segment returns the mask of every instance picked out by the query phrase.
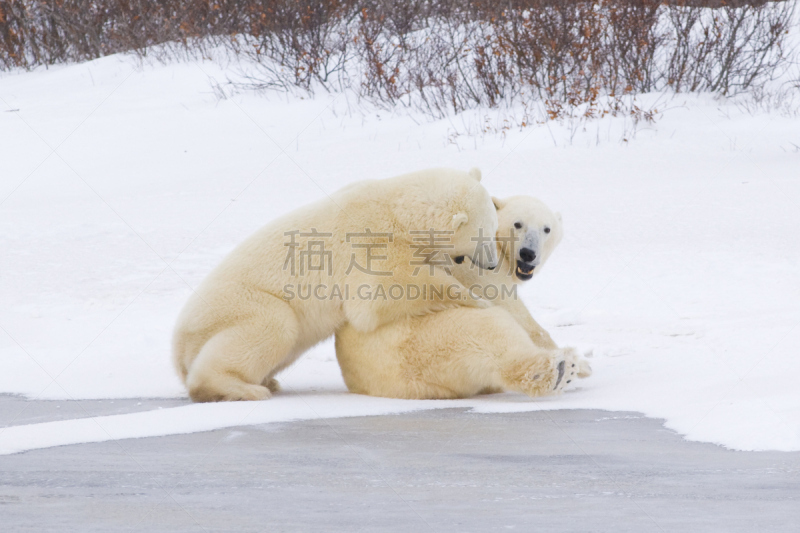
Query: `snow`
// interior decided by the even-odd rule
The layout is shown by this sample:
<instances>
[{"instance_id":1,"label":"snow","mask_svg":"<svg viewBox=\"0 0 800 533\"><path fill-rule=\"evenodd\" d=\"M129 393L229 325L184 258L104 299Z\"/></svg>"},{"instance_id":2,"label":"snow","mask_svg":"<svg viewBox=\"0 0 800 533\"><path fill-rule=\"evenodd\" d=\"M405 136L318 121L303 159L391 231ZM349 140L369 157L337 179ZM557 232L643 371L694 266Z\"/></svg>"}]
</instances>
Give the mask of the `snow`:
<instances>
[{"instance_id":1,"label":"snow","mask_svg":"<svg viewBox=\"0 0 800 533\"><path fill-rule=\"evenodd\" d=\"M715 443L737 450L800 450L800 126L800 118L766 112L748 113L735 101L721 101L708 96L640 96L640 103L666 109L656 124L634 129L629 120L607 118L586 124L550 124L470 136L488 121L500 125L507 111L477 111L435 122L407 112L370 111L346 95L320 94L313 98L245 93L218 100L208 78L225 79L226 70L210 60L141 66L127 56L112 56L92 62L0 76L0 391L38 399L186 397L170 363L170 332L178 312L191 291L234 245L271 219L359 179L386 177L429 166L482 167L485 185L496 197L531 193L564 215L565 237L546 269L520 290L533 313L559 343L592 352L594 375L560 397L532 400L512 393L455 401L407 401L370 398L346 393L330 341L320 344L279 377L285 391L267 402L195 405L130 414L0 428L0 454L74 443L203 431L224 427L306 419L389 414L423 409L465 407L481 413L587 408L642 412L692 440Z\"/></svg>"}]
</instances>

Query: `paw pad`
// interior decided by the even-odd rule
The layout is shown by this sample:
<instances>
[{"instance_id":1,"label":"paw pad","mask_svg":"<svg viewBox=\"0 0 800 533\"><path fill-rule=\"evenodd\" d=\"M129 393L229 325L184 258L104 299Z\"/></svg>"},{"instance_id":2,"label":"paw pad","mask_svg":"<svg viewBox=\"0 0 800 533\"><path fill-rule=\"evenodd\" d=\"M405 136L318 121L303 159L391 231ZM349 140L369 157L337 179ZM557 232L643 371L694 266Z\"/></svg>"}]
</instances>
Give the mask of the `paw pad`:
<instances>
[{"instance_id":1,"label":"paw pad","mask_svg":"<svg viewBox=\"0 0 800 533\"><path fill-rule=\"evenodd\" d=\"M560 361L558 364L557 368L558 372L558 376L553 390L557 389L564 375L565 371L565 361Z\"/></svg>"}]
</instances>

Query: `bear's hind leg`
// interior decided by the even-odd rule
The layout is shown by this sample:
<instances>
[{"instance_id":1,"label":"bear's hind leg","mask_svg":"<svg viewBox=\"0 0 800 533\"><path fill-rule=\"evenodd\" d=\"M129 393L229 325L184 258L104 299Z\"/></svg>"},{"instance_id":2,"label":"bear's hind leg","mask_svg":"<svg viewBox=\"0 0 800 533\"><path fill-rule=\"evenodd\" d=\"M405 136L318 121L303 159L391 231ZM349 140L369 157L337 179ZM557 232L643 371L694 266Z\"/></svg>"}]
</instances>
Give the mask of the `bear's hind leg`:
<instances>
[{"instance_id":1,"label":"bear's hind leg","mask_svg":"<svg viewBox=\"0 0 800 533\"><path fill-rule=\"evenodd\" d=\"M564 348L555 351L555 357L558 362L557 367L559 371L560 380L558 380L554 388L555 393L562 392L564 388L576 378L585 378L590 376L592 372L588 361L584 358L573 348Z\"/></svg>"},{"instance_id":2,"label":"bear's hind leg","mask_svg":"<svg viewBox=\"0 0 800 533\"><path fill-rule=\"evenodd\" d=\"M217 374L212 381L207 379L203 381L189 385L189 392L191 399L195 402L243 401L254 401L268 399L272 395L267 387L247 383L236 376L228 374Z\"/></svg>"},{"instance_id":3,"label":"bear's hind leg","mask_svg":"<svg viewBox=\"0 0 800 533\"><path fill-rule=\"evenodd\" d=\"M291 310L286 308L287 314L274 316L269 322L254 321L237 324L214 335L203 347L189 370L186 382L190 397L197 402L219 401L262 400L272 396L269 387L273 383L265 378L290 355L297 341L297 322Z\"/></svg>"},{"instance_id":4,"label":"bear's hind leg","mask_svg":"<svg viewBox=\"0 0 800 533\"><path fill-rule=\"evenodd\" d=\"M534 353L519 358L512 364L507 365L503 371L503 377L509 388L517 390L533 397L542 396L550 394L558 394L577 377L586 377L591 374L591 370L586 360L580 357L574 349L570 348L552 350L538 350Z\"/></svg>"},{"instance_id":5,"label":"bear's hind leg","mask_svg":"<svg viewBox=\"0 0 800 533\"><path fill-rule=\"evenodd\" d=\"M270 393L275 393L280 391L281 389L280 383L273 377L269 376L263 380L261 385L267 387Z\"/></svg>"}]
</instances>

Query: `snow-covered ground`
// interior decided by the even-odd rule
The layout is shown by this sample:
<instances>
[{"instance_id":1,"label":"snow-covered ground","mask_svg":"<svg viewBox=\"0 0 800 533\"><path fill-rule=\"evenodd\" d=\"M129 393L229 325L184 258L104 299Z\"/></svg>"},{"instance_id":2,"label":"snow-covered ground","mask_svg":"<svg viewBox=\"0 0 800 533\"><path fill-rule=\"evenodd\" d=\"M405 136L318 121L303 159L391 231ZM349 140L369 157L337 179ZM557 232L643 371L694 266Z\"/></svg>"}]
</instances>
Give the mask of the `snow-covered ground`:
<instances>
[{"instance_id":1,"label":"snow-covered ground","mask_svg":"<svg viewBox=\"0 0 800 533\"><path fill-rule=\"evenodd\" d=\"M359 179L385 177L431 166L481 167L485 185L496 196L531 194L563 213L566 237L542 273L521 290L532 311L559 343L593 351L594 375L560 397L533 400L512 393L458 401L401 401L349 395L342 382L331 341L318 345L279 378L286 392L266 402L191 406L110 417L0 428L0 453L78 442L197 431L246 424L466 406L483 413L570 408L641 411L689 438L743 450L800 450L800 119L762 112L755 114L709 96L640 97L666 111L657 123L633 134L630 122L608 118L579 127L552 123L473 137L462 133L503 119L495 110L434 122L406 113L366 112L345 95L321 94L314 98L243 94L218 101L208 78L225 78L223 68L208 60L139 67L131 57L114 56L83 64L0 75L0 392L42 399L157 397L186 396L170 364L169 338L176 315L192 290L232 247L269 220Z\"/></svg>"}]
</instances>

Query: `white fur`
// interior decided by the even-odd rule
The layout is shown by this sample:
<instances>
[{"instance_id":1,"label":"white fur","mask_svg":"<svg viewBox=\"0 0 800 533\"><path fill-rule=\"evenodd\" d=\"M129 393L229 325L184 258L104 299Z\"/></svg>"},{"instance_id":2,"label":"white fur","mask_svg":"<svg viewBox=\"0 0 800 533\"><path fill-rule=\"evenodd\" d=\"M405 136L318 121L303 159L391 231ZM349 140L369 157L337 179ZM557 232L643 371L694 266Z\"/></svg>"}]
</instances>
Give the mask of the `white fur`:
<instances>
[{"instance_id":1,"label":"white fur","mask_svg":"<svg viewBox=\"0 0 800 533\"><path fill-rule=\"evenodd\" d=\"M277 387L274 375L294 362L298 356L348 322L354 330L367 332L389 322L458 306L485 307L486 303L474 298L451 298L447 293L433 299L415 300L286 298L286 284L300 284L314 287L338 285L355 297L358 287L365 286L369 295L392 284L446 285L459 284L441 268L415 267L410 231L434 229L454 232L450 241L454 248L443 250L453 255L471 255L476 262L497 263L496 254L476 255L474 239L482 232L493 236L497 228L497 216L488 193L478 182L481 172L474 170L469 173L446 169L432 169L389 179L360 182L350 185L322 201L297 210L270 223L237 247L200 285L184 307L174 331L172 358L194 401L254 400L267 398ZM294 274L286 268L288 231L309 232L313 229L332 236L324 239L326 250L331 252L332 271L301 269L298 259ZM379 268L393 273L391 277L376 276L353 269L346 275L352 254L364 266L366 252L347 242L347 234L364 233L367 228L374 233L392 233L394 241L374 255L386 255ZM296 237L297 251L306 250L308 242L319 238Z\"/></svg>"},{"instance_id":2,"label":"white fur","mask_svg":"<svg viewBox=\"0 0 800 533\"><path fill-rule=\"evenodd\" d=\"M344 379L350 391L369 395L404 398L457 398L509 389L535 396L559 392L576 377L585 377L592 373L588 363L572 349L559 349L550 336L533 318L519 298L494 299L492 308L482 309L456 308L421 317L407 318L385 325L370 333L361 332L348 325L337 331L336 350ZM505 288L508 295L519 281L517 260L525 247L537 257L525 269L534 266L532 274L537 273L561 240L562 234L561 218L540 201L529 197L519 196L503 200L493 200L498 210L499 229L497 234L501 265L492 272L479 271L466 262L455 268L453 275L465 285L484 295L488 287ZM503 247L503 237L513 236Z\"/></svg>"}]
</instances>

